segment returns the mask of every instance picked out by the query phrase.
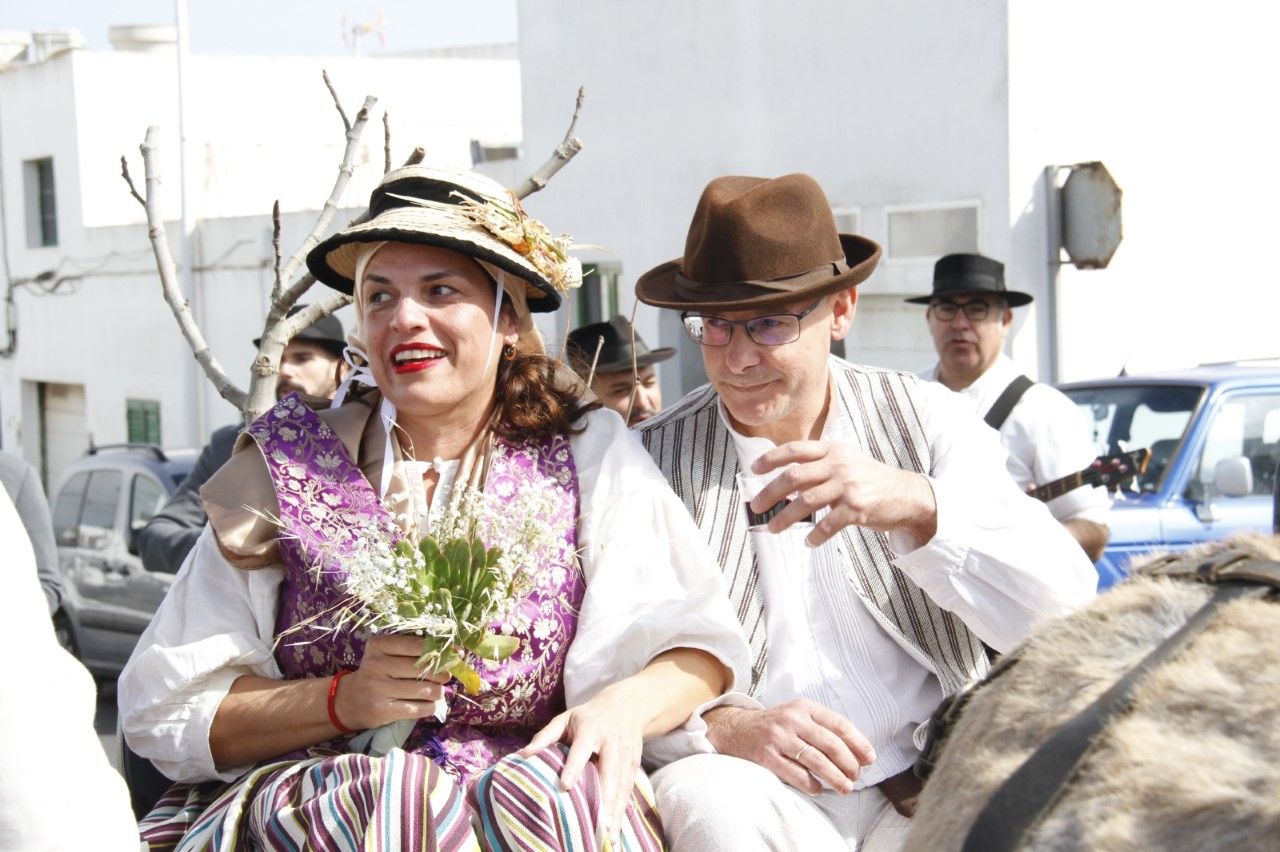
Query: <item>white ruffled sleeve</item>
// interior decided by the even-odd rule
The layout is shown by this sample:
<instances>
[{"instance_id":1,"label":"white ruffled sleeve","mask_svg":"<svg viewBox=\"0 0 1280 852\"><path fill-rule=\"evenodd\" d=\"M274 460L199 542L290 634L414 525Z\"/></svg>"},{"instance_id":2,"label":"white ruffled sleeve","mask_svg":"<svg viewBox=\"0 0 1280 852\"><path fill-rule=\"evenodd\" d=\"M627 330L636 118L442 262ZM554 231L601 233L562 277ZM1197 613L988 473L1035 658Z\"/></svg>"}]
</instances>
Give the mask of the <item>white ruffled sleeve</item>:
<instances>
[{"instance_id":1,"label":"white ruffled sleeve","mask_svg":"<svg viewBox=\"0 0 1280 852\"><path fill-rule=\"evenodd\" d=\"M582 498L578 542L587 586L575 637L569 649L564 676L567 706L577 706L608 685L637 673L654 657L675 647L700 649L719 659L734 674L731 688L746 692L749 684L749 649L723 586L721 570L683 503L676 497L636 437L627 430L618 414L600 409L585 417L586 430L570 439Z\"/></svg>"},{"instance_id":2,"label":"white ruffled sleeve","mask_svg":"<svg viewBox=\"0 0 1280 852\"><path fill-rule=\"evenodd\" d=\"M209 744L209 733L215 712L236 678L247 673L277 679L282 677L271 650L283 568L276 566L247 570L232 566L223 556L207 525L146 631L142 635L119 680L118 695L121 729L132 750L152 761L162 773L176 781L232 780L249 767L215 767Z\"/></svg>"}]
</instances>

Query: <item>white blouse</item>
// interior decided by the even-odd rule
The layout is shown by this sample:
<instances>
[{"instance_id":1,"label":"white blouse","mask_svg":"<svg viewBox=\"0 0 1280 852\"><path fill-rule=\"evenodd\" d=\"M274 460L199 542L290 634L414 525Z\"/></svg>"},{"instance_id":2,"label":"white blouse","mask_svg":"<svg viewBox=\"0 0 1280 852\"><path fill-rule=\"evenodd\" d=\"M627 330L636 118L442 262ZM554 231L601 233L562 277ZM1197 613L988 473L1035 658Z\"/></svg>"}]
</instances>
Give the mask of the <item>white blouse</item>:
<instances>
[{"instance_id":1,"label":"white blouse","mask_svg":"<svg viewBox=\"0 0 1280 852\"><path fill-rule=\"evenodd\" d=\"M652 658L672 648L695 648L715 656L734 673L734 689L745 690L749 684L749 650L724 590L719 567L681 501L674 495L653 462L616 413L600 409L584 417L585 430L569 437L582 499L577 541L587 588L563 674L567 706L580 705L608 685L639 672ZM235 679L245 674L282 678L271 651L283 569L278 565L249 570L235 567L224 558L210 529L206 528L122 673L118 687L121 727L130 746L175 781L232 780L249 767L216 767L209 746L209 731L215 712Z\"/></svg>"}]
</instances>

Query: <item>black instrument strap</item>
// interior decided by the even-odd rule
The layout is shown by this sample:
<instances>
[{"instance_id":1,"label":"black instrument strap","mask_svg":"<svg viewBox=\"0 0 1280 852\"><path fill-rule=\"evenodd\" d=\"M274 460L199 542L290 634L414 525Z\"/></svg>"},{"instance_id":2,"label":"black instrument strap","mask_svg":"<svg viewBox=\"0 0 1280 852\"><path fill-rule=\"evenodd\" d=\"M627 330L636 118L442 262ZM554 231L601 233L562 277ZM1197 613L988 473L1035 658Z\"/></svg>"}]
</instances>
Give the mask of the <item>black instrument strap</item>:
<instances>
[{"instance_id":1,"label":"black instrument strap","mask_svg":"<svg viewBox=\"0 0 1280 852\"><path fill-rule=\"evenodd\" d=\"M1190 617L1188 621L1087 707L1059 728L1016 770L996 789L971 826L962 848L964 852L1013 852L1067 787L1083 757L1112 718L1128 709L1132 693L1145 674L1187 646L1226 602L1243 597L1262 597L1274 591L1270 586L1249 582L1221 581L1216 584L1213 596Z\"/></svg>"},{"instance_id":2,"label":"black instrument strap","mask_svg":"<svg viewBox=\"0 0 1280 852\"><path fill-rule=\"evenodd\" d=\"M1025 375L1019 375L1004 390L984 417L985 422L994 429L998 431L1023 395L1036 383Z\"/></svg>"}]
</instances>

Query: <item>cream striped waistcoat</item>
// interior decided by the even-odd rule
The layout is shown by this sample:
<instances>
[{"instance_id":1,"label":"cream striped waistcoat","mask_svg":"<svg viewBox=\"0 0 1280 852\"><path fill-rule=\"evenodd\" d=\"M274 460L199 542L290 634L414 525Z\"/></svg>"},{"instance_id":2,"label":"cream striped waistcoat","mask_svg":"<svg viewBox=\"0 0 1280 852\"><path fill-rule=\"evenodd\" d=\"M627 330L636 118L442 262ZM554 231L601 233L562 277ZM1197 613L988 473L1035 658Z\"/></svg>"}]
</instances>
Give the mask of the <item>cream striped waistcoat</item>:
<instances>
[{"instance_id":1,"label":"cream striped waistcoat","mask_svg":"<svg viewBox=\"0 0 1280 852\"><path fill-rule=\"evenodd\" d=\"M718 394L706 384L638 428L641 440L706 537L724 572L732 602L749 639L753 654L752 692L762 684L768 655L763 604L742 501L737 485L738 461L733 439L718 413ZM986 671L988 663L982 644L959 618L937 606L908 576L893 564L893 553L884 534L852 525L840 533L840 546L847 559L847 577L872 614L897 642L936 673L946 696ZM831 358L833 384L850 416L860 449L877 460L900 469L926 473L932 470L930 452L916 407L916 376L860 366ZM831 406L829 417L843 413L839 407Z\"/></svg>"}]
</instances>

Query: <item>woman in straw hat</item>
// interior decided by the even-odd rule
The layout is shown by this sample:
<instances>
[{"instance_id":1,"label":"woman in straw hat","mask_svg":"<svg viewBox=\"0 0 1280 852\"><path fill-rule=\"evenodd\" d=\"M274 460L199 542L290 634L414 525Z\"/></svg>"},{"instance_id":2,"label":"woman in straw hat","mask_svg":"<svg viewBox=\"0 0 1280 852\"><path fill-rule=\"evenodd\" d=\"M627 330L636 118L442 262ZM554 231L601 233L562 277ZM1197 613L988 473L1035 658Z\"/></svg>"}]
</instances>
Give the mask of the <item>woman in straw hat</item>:
<instances>
[{"instance_id":1,"label":"woman in straw hat","mask_svg":"<svg viewBox=\"0 0 1280 852\"><path fill-rule=\"evenodd\" d=\"M689 739L677 730L696 707L742 681L747 649L720 585L719 571L684 509L617 415L582 400L580 382L544 354L529 312L554 310L581 275L567 244L525 215L511 194L482 175L410 166L387 175L370 200L371 219L335 235L312 250L307 263L319 281L353 295L357 319L350 341L356 380L372 387L355 400L318 414L289 397L248 429L232 459L201 492L211 521L121 677L121 722L130 745L178 783L140 825L152 847L203 848L234 846L406 849L597 848L609 837L637 850L661 846L661 832L639 764L643 740L676 731L665 748ZM533 489L558 543L558 559L519 566L529 588L496 631L517 638L519 650L504 661L475 660L477 695L469 697L448 674L431 675L415 665L423 640L411 635L373 635L325 617L341 608L352 545L371 524L408 516L424 530L455 496L475 488L500 505ZM410 731L400 747L385 748L365 733L398 723Z\"/></svg>"}]
</instances>

